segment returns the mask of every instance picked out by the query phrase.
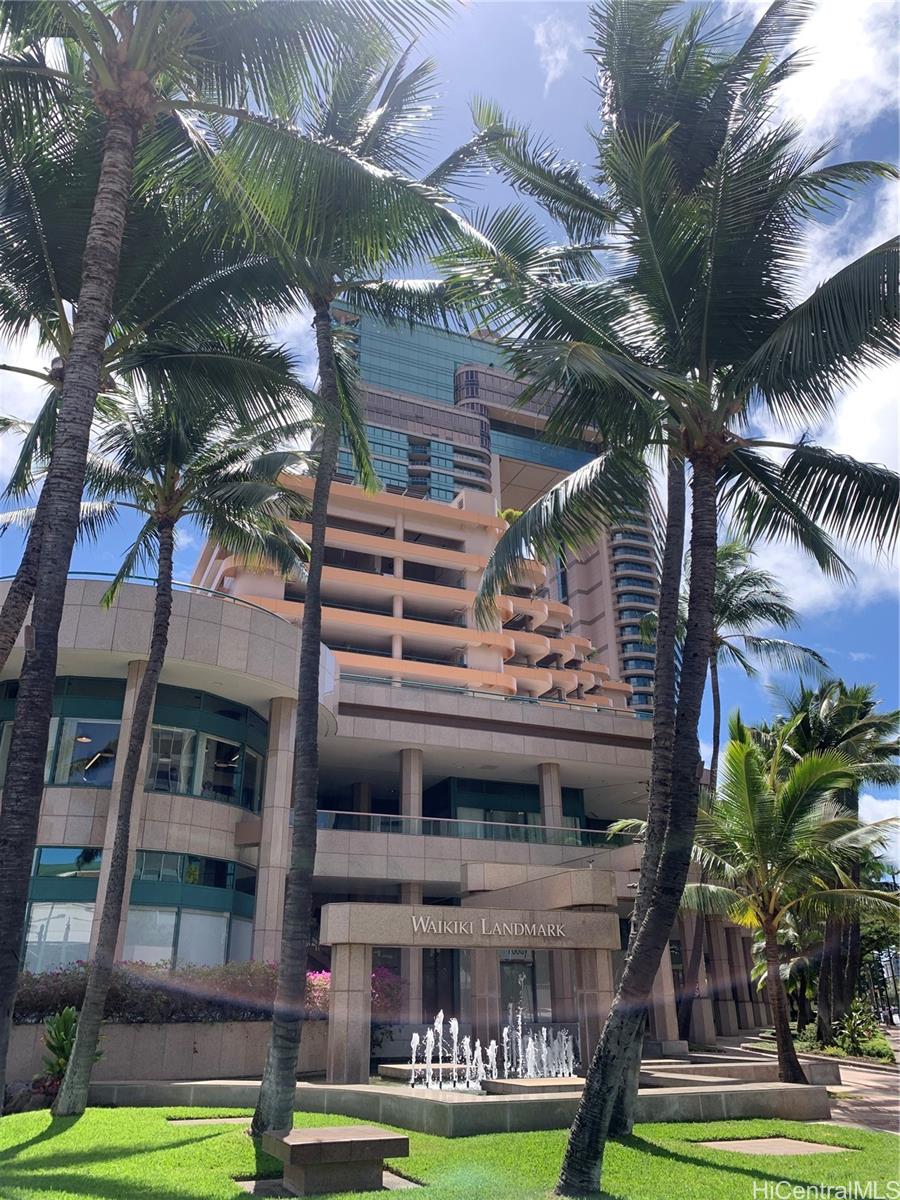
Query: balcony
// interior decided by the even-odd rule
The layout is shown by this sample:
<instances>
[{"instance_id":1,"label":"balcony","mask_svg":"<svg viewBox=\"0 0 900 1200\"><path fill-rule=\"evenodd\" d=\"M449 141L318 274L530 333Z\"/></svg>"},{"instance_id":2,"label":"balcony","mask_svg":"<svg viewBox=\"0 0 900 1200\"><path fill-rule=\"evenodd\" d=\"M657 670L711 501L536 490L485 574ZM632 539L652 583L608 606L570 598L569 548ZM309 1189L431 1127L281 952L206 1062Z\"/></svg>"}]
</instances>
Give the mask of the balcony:
<instances>
[{"instance_id":1,"label":"balcony","mask_svg":"<svg viewBox=\"0 0 900 1200\"><path fill-rule=\"evenodd\" d=\"M382 834L463 839L536 845L565 846L600 849L609 849L632 844L631 835L611 834L599 830L466 820L432 817L413 817L396 815L327 810L318 810L317 829L369 834Z\"/></svg>"}]
</instances>

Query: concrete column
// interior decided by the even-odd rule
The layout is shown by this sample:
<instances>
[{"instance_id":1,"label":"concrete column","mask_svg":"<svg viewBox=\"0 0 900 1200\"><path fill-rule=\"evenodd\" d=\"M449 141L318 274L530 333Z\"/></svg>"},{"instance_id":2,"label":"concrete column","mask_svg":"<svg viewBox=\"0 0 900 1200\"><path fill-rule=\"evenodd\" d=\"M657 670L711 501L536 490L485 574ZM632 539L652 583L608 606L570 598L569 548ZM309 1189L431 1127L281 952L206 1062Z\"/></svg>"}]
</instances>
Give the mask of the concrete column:
<instances>
[{"instance_id":1,"label":"concrete column","mask_svg":"<svg viewBox=\"0 0 900 1200\"><path fill-rule=\"evenodd\" d=\"M734 981L737 998L737 1008L738 1022L741 1029L749 1029L755 1027L755 1018L750 999L749 983L744 964L739 932L735 929L725 928L725 935L732 980Z\"/></svg>"},{"instance_id":2,"label":"concrete column","mask_svg":"<svg viewBox=\"0 0 900 1200\"><path fill-rule=\"evenodd\" d=\"M421 817L422 811L423 766L423 751L418 748L407 748L400 751L400 766L401 784L400 788L401 812L403 816Z\"/></svg>"},{"instance_id":3,"label":"concrete column","mask_svg":"<svg viewBox=\"0 0 900 1200\"><path fill-rule=\"evenodd\" d=\"M352 784L352 800L354 812L363 813L371 813L371 799L372 787L370 782L363 781Z\"/></svg>"},{"instance_id":4,"label":"concrete column","mask_svg":"<svg viewBox=\"0 0 900 1200\"><path fill-rule=\"evenodd\" d=\"M371 1033L371 1000L372 946L339 944L332 947L332 951L326 1079L327 1083L367 1083L369 1079Z\"/></svg>"},{"instance_id":5,"label":"concrete column","mask_svg":"<svg viewBox=\"0 0 900 1200\"><path fill-rule=\"evenodd\" d=\"M731 976L724 929L720 919L707 919L706 928L712 983L717 1003L721 1036L736 1036L739 1031L738 1018L731 987Z\"/></svg>"},{"instance_id":6,"label":"concrete column","mask_svg":"<svg viewBox=\"0 0 900 1200\"><path fill-rule=\"evenodd\" d=\"M691 1015L690 1041L698 1045L715 1045L716 1037L711 982L707 976L705 959L709 947L704 940L704 954L700 962L697 984ZM682 936L682 950L686 972L691 953L698 923L703 919L693 914L686 914L681 918Z\"/></svg>"},{"instance_id":7,"label":"concrete column","mask_svg":"<svg viewBox=\"0 0 900 1200\"><path fill-rule=\"evenodd\" d=\"M540 763L538 768L542 819L543 824L552 827L561 827L563 823L560 771L559 763L554 762Z\"/></svg>"},{"instance_id":8,"label":"concrete column","mask_svg":"<svg viewBox=\"0 0 900 1200\"><path fill-rule=\"evenodd\" d=\"M113 852L121 786L128 746L132 730L137 694L146 669L145 660L134 660L128 664L125 693L105 832L97 890L97 897L92 924L89 954L93 957L99 935L102 899L106 892ZM116 959L121 959L124 953L125 933L136 854L139 844L146 797L145 786L151 731L148 727L138 771L131 813L124 896L116 948Z\"/></svg>"},{"instance_id":9,"label":"concrete column","mask_svg":"<svg viewBox=\"0 0 900 1200\"><path fill-rule=\"evenodd\" d=\"M572 1025L577 1019L577 1010L575 998L573 951L551 951L549 959L552 1013L554 1023L566 1023Z\"/></svg>"},{"instance_id":10,"label":"concrete column","mask_svg":"<svg viewBox=\"0 0 900 1200\"><path fill-rule=\"evenodd\" d=\"M261 823L252 955L255 960L271 962L279 957L282 931L285 885L291 852L290 820L296 702L289 697L276 697L270 702L269 729Z\"/></svg>"},{"instance_id":11,"label":"concrete column","mask_svg":"<svg viewBox=\"0 0 900 1200\"><path fill-rule=\"evenodd\" d=\"M478 948L471 951L472 979L472 1005L474 1034L486 1046L491 1038L498 1039L502 1022L501 1016L500 973L499 951L487 948Z\"/></svg>"},{"instance_id":12,"label":"concrete column","mask_svg":"<svg viewBox=\"0 0 900 1200\"><path fill-rule=\"evenodd\" d=\"M575 949L572 953L574 957L575 991L575 1002L578 1022L581 1071L585 1072L598 1043L602 1029L612 1003L613 993L613 974L610 950Z\"/></svg>"},{"instance_id":13,"label":"concrete column","mask_svg":"<svg viewBox=\"0 0 900 1200\"><path fill-rule=\"evenodd\" d=\"M658 970L651 990L650 1003L653 1010L655 1034L661 1045L661 1051L664 1056L687 1054L687 1043L679 1039L677 1008L670 952L667 944L663 951Z\"/></svg>"},{"instance_id":14,"label":"concrete column","mask_svg":"<svg viewBox=\"0 0 900 1200\"><path fill-rule=\"evenodd\" d=\"M748 981L750 1000L753 1012L754 1022L757 1027L764 1027L769 1023L762 994L757 987L752 978L753 959L752 950L752 937L748 935L740 935L739 940L742 951L745 976Z\"/></svg>"},{"instance_id":15,"label":"concrete column","mask_svg":"<svg viewBox=\"0 0 900 1200\"><path fill-rule=\"evenodd\" d=\"M403 1009L401 1020L417 1024L422 1022L423 996L423 950L418 948L402 948L400 953L401 977L406 985ZM421 904L423 899L422 883L406 883L400 885L400 898L402 904Z\"/></svg>"}]
</instances>

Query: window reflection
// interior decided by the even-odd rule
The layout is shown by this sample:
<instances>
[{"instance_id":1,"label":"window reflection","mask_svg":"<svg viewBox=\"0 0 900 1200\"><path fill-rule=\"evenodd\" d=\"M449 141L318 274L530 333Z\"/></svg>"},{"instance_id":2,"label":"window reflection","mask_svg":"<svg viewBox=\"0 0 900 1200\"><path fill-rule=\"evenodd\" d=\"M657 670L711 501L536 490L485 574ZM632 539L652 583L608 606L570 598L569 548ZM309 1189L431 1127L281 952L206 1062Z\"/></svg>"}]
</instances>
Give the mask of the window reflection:
<instances>
[{"instance_id":1,"label":"window reflection","mask_svg":"<svg viewBox=\"0 0 900 1200\"><path fill-rule=\"evenodd\" d=\"M62 722L62 729L54 779L57 784L69 784L108 787L112 784L120 723L85 720L78 718L65 718Z\"/></svg>"},{"instance_id":2,"label":"window reflection","mask_svg":"<svg viewBox=\"0 0 900 1200\"><path fill-rule=\"evenodd\" d=\"M152 732L151 757L147 786L154 791L185 794L191 790L196 734L191 730L154 726Z\"/></svg>"},{"instance_id":3,"label":"window reflection","mask_svg":"<svg viewBox=\"0 0 900 1200\"><path fill-rule=\"evenodd\" d=\"M203 734L201 738L201 756L202 770L200 794L205 797L232 803L236 802L238 797L237 785L241 754L241 747L235 742Z\"/></svg>"}]
</instances>

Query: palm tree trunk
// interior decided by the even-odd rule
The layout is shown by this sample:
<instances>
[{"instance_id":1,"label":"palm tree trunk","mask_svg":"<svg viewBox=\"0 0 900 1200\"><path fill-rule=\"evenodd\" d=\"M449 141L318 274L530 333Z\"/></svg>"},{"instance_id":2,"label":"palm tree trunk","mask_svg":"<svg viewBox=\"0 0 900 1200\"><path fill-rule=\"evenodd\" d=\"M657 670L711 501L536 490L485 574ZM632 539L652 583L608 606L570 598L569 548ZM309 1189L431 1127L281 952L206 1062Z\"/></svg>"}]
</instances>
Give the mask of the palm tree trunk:
<instances>
[{"instance_id":1,"label":"palm tree trunk","mask_svg":"<svg viewBox=\"0 0 900 1200\"><path fill-rule=\"evenodd\" d=\"M823 1045L833 1044L834 1033L833 1028L833 988L834 984L836 948L840 939L840 921L833 918L827 918L825 926L822 955L820 963L816 1000L817 1016L816 1041Z\"/></svg>"},{"instance_id":2,"label":"palm tree trunk","mask_svg":"<svg viewBox=\"0 0 900 1200\"><path fill-rule=\"evenodd\" d=\"M701 965L703 961L705 928L705 921L698 915L694 925L694 935L685 971L684 994L678 1011L679 1035L682 1040L689 1041L693 1006L697 995ZM709 792L714 795L717 785L717 772L721 733L721 701L716 653L710 654L709 669L713 717L711 760L709 770ZM705 881L701 872L701 883Z\"/></svg>"},{"instance_id":3,"label":"palm tree trunk","mask_svg":"<svg viewBox=\"0 0 900 1200\"><path fill-rule=\"evenodd\" d=\"M3 1091L13 1006L23 941L28 884L37 831L57 657L58 634L71 555L77 531L91 423L100 382L102 355L109 327L132 181L138 124L134 116L111 116L105 132L99 179L82 264L82 278L71 349L66 366L55 439L45 486L49 491L32 615L33 642L27 651L20 678L0 827L0 941L0 1096Z\"/></svg>"},{"instance_id":4,"label":"palm tree trunk","mask_svg":"<svg viewBox=\"0 0 900 1200\"><path fill-rule=\"evenodd\" d=\"M709 673L713 714L712 741L711 760L709 770L709 788L711 795L715 794L717 783L718 760L720 748L721 726L721 701L719 681L717 656L714 652L710 655L709 668Z\"/></svg>"},{"instance_id":5,"label":"palm tree trunk","mask_svg":"<svg viewBox=\"0 0 900 1200\"><path fill-rule=\"evenodd\" d=\"M791 1032L787 998L780 972L780 952L775 927L768 927L764 929L767 976L767 988L773 1016L778 1062L779 1081L786 1083L808 1083L797 1056Z\"/></svg>"},{"instance_id":6,"label":"palm tree trunk","mask_svg":"<svg viewBox=\"0 0 900 1200\"><path fill-rule=\"evenodd\" d=\"M30 528L19 565L0 610L0 672L5 667L14 644L23 625L34 594L40 561L44 522L44 515L49 499L45 484L38 499L32 524Z\"/></svg>"},{"instance_id":7,"label":"palm tree trunk","mask_svg":"<svg viewBox=\"0 0 900 1200\"><path fill-rule=\"evenodd\" d=\"M804 969L800 974L798 981L797 998L797 1032L798 1036L802 1035L813 1019L807 992L807 973Z\"/></svg>"},{"instance_id":8,"label":"palm tree trunk","mask_svg":"<svg viewBox=\"0 0 900 1200\"><path fill-rule=\"evenodd\" d=\"M133 803L147 731L151 721L158 683L165 660L172 607L174 525L169 519L158 524L159 554L153 621L147 664L138 689L116 809L116 820L112 857L103 898L98 939L78 1020L75 1040L64 1079L53 1106L54 1113L59 1116L81 1115L86 1108L92 1068L96 1058L102 1020L111 979L125 898Z\"/></svg>"},{"instance_id":9,"label":"palm tree trunk","mask_svg":"<svg viewBox=\"0 0 900 1200\"><path fill-rule=\"evenodd\" d=\"M604 1154L614 1115L620 1128L626 1104L634 1111L634 1095L627 1100L618 1093L627 1079L634 1091L637 1073L632 1071L635 1039L643 1032L648 998L677 913L684 882L660 896L666 849L676 807L683 810L684 802L674 794L672 770L676 761L676 677L674 651L684 536L684 466L672 451L668 465L668 505L665 548L660 585L660 616L656 646L656 688L654 694L653 760L648 811L647 836L641 867L641 877L623 973L596 1050L590 1064L557 1183L558 1195L582 1195L598 1191ZM712 470L713 556L715 560L715 474ZM696 704L698 721L706 673L704 669ZM712 635L712 605L710 601L706 655ZM679 688L679 710L685 686L684 673ZM700 536L695 518L692 542ZM688 853L695 831L690 823Z\"/></svg>"},{"instance_id":10,"label":"palm tree trunk","mask_svg":"<svg viewBox=\"0 0 900 1200\"><path fill-rule=\"evenodd\" d=\"M655 880L668 819L671 758L675 719L676 685L675 655L685 527L685 476L683 458L670 450L667 467L667 500L665 538L662 555L654 680L653 744L647 830L640 867L639 886L633 909L629 938L629 948L643 920ZM623 1067L618 1097L613 1110L609 1132L611 1136L627 1136L633 1130L644 1029L642 1021ZM585 1059L594 1048L584 1048L582 1054Z\"/></svg>"},{"instance_id":11,"label":"palm tree trunk","mask_svg":"<svg viewBox=\"0 0 900 1200\"><path fill-rule=\"evenodd\" d=\"M320 390L324 423L310 517L311 533L301 638L292 794L293 817L291 859L286 884L282 935L271 1037L259 1095L251 1127L253 1134L291 1128L298 1056L304 1011L314 866L316 850L319 760L318 745L318 715L321 630L321 576L324 558L328 503L340 443L341 423L330 304L322 300L314 305L314 326L318 355Z\"/></svg>"}]
</instances>

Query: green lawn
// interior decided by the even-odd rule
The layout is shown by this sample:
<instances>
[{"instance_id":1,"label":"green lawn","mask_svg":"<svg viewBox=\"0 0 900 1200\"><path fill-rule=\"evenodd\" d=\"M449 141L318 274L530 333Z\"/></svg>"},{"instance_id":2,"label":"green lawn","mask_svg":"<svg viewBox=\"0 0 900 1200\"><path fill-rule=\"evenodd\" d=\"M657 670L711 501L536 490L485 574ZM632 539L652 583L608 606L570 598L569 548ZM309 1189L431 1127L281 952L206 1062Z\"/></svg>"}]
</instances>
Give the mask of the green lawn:
<instances>
[{"instance_id":1,"label":"green lawn","mask_svg":"<svg viewBox=\"0 0 900 1200\"><path fill-rule=\"evenodd\" d=\"M238 1126L180 1126L167 1121L167 1116L240 1115L246 1110L148 1109L90 1109L83 1118L53 1120L46 1111L12 1116L0 1120L0 1197L4 1200L211 1200L236 1200L245 1195L232 1179L279 1175L279 1163L262 1153ZM751 1200L754 1180L845 1187L849 1179L878 1182L868 1196L886 1197L888 1183L897 1177L898 1140L891 1134L783 1121L754 1120L700 1124L639 1125L634 1136L609 1148L604 1181L608 1194L628 1200ZM394 1164L399 1172L427 1185L427 1191L402 1193L428 1200L544 1200L551 1191L566 1138L563 1131L445 1139L412 1133L410 1157ZM785 1157L754 1157L710 1150L695 1144L706 1139L764 1136L776 1134L846 1146L862 1153ZM353 1124L345 1118L298 1114L297 1125Z\"/></svg>"}]
</instances>

